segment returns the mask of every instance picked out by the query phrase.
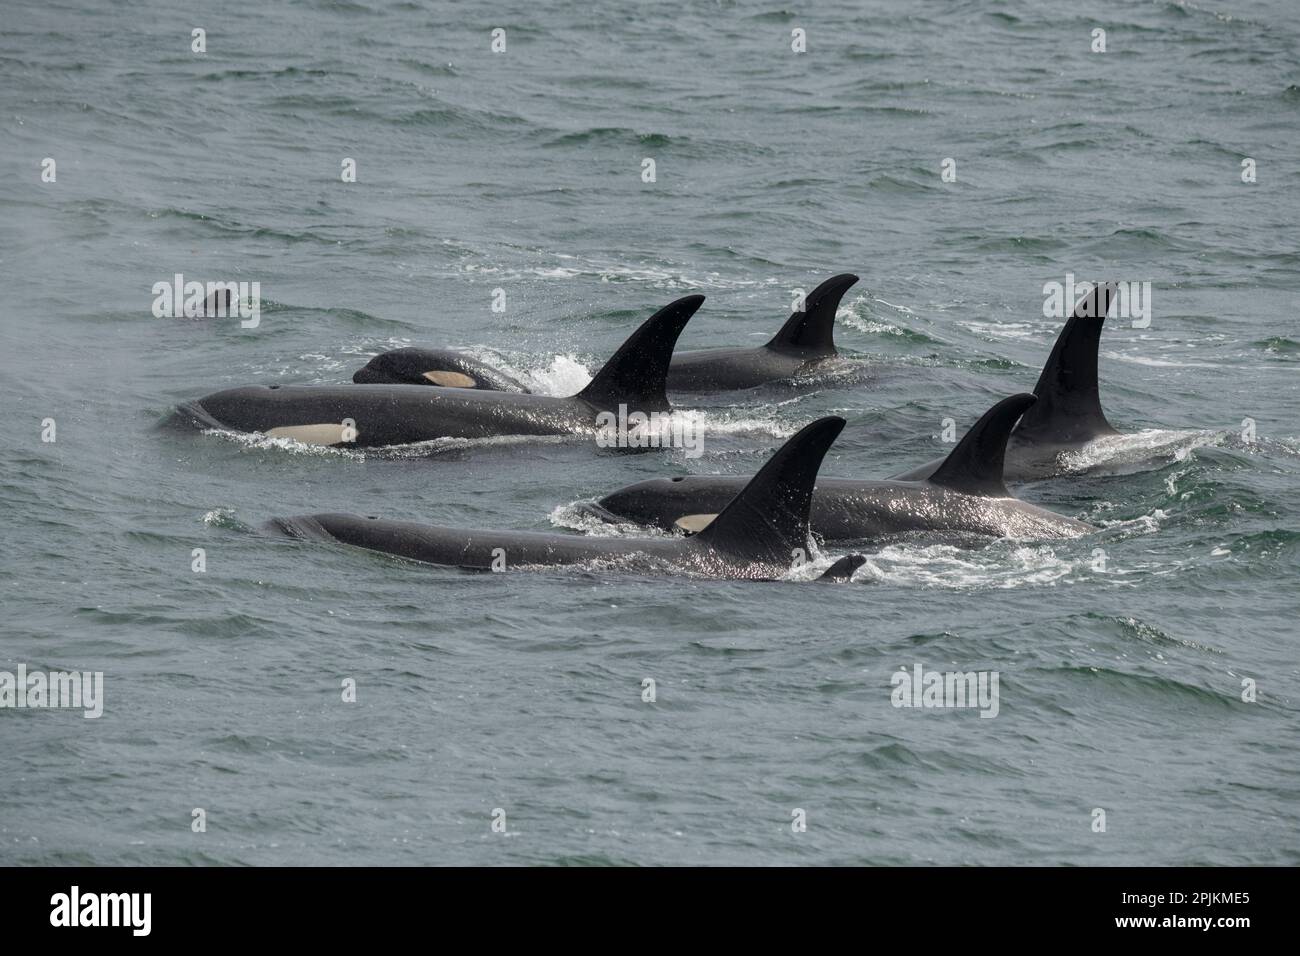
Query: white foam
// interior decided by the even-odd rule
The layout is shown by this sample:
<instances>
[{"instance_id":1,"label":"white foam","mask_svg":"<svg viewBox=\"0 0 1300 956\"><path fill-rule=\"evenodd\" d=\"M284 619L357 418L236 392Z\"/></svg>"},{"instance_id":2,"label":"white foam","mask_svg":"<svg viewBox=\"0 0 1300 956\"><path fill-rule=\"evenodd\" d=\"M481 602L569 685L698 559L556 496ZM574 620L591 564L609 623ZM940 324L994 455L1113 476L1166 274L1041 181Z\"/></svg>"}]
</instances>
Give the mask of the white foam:
<instances>
[{"instance_id":1,"label":"white foam","mask_svg":"<svg viewBox=\"0 0 1300 956\"><path fill-rule=\"evenodd\" d=\"M869 580L910 587L934 587L952 589L1012 588L1048 585L1090 568L1087 559L1062 558L1051 547L1020 545L1004 543L977 550L971 550L940 544L921 546L906 544L890 545L873 554L866 555L867 561L855 575L855 580Z\"/></svg>"},{"instance_id":2,"label":"white foam","mask_svg":"<svg viewBox=\"0 0 1300 956\"><path fill-rule=\"evenodd\" d=\"M1027 323L1002 323L967 321L961 321L957 324L979 335L991 338L1014 340L1035 339L1039 338L1039 330L1037 326Z\"/></svg>"},{"instance_id":3,"label":"white foam","mask_svg":"<svg viewBox=\"0 0 1300 956\"><path fill-rule=\"evenodd\" d=\"M473 358L517 380L533 393L557 397L567 397L578 393L589 384L593 374L580 359L569 353L552 356L547 364L520 357L509 357L485 347L471 347L463 350Z\"/></svg>"},{"instance_id":4,"label":"white foam","mask_svg":"<svg viewBox=\"0 0 1300 956\"><path fill-rule=\"evenodd\" d=\"M583 501L576 501L553 508L549 516L550 521L557 527L580 531L595 537L673 537L677 535L652 527L643 526L630 522L610 523L582 509Z\"/></svg>"},{"instance_id":5,"label":"white foam","mask_svg":"<svg viewBox=\"0 0 1300 956\"><path fill-rule=\"evenodd\" d=\"M1158 508L1149 513L1129 519L1109 521L1096 521L1097 524L1108 532L1117 532L1120 538L1138 535L1155 533L1169 516L1167 512Z\"/></svg>"},{"instance_id":6,"label":"white foam","mask_svg":"<svg viewBox=\"0 0 1300 956\"><path fill-rule=\"evenodd\" d=\"M775 278L751 279L724 276L716 272L693 273L664 266L637 265L606 260L583 259L570 255L558 254L554 257L574 264L529 266L524 268L477 263L465 263L459 267L462 272L478 275L490 275L497 278L526 280L537 279L557 281L581 280L586 281L643 283L653 288L694 291L701 288L722 289L762 288L780 285L781 281Z\"/></svg>"},{"instance_id":7,"label":"white foam","mask_svg":"<svg viewBox=\"0 0 1300 956\"><path fill-rule=\"evenodd\" d=\"M340 349L341 354L346 355L363 357L368 359L384 352L409 347L412 343L409 338L401 337L390 337L377 344L367 345L352 343L345 344Z\"/></svg>"},{"instance_id":8,"label":"white foam","mask_svg":"<svg viewBox=\"0 0 1300 956\"><path fill-rule=\"evenodd\" d=\"M1148 367L1163 368L1218 368L1219 366L1213 363L1197 362L1185 362L1154 358L1149 356L1114 352L1103 352L1103 357Z\"/></svg>"},{"instance_id":9,"label":"white foam","mask_svg":"<svg viewBox=\"0 0 1300 956\"><path fill-rule=\"evenodd\" d=\"M869 301L873 301L882 303L912 317L915 313L904 307L891 305L880 299L871 300L859 295L846 304L842 304L836 313L836 322L851 328L870 334L883 334L899 336L905 335L907 330L900 326L875 318L871 318L864 314Z\"/></svg>"},{"instance_id":10,"label":"white foam","mask_svg":"<svg viewBox=\"0 0 1300 956\"><path fill-rule=\"evenodd\" d=\"M203 434L219 437L256 450L275 449L295 454L314 455L333 455L360 461L365 459L365 454L359 450L320 445L308 444L286 437L274 437L261 433L252 433L236 432L224 429L204 429Z\"/></svg>"},{"instance_id":11,"label":"white foam","mask_svg":"<svg viewBox=\"0 0 1300 956\"><path fill-rule=\"evenodd\" d=\"M1061 465L1068 473L1129 467L1146 464L1158 460L1183 461L1195 448L1223 443L1228 433L1206 430L1194 431L1148 429L1138 432L1097 438L1078 450L1062 453L1060 460Z\"/></svg>"}]
</instances>

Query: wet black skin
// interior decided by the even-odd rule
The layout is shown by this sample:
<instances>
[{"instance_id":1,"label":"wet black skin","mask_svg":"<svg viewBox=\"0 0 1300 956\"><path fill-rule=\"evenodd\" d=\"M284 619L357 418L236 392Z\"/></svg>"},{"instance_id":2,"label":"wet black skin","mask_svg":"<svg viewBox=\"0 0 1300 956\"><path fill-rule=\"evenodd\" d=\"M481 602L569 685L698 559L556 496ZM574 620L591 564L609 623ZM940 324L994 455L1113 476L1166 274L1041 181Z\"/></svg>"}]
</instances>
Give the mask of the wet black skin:
<instances>
[{"instance_id":1,"label":"wet black skin","mask_svg":"<svg viewBox=\"0 0 1300 956\"><path fill-rule=\"evenodd\" d=\"M818 365L838 355L833 338L834 315L846 291L859 280L852 274L842 274L827 279L806 296L803 310L793 313L771 341L759 347L675 351L668 372L668 389L675 392L703 393L747 389L778 382L790 381L814 373ZM428 372L458 371L475 379L475 388L498 388L505 391L527 392L525 385L461 353L438 349L406 348L379 354L353 376L357 383L382 381L429 385Z\"/></svg>"},{"instance_id":2,"label":"wet black skin","mask_svg":"<svg viewBox=\"0 0 1300 956\"><path fill-rule=\"evenodd\" d=\"M332 513L273 519L268 528L297 538L331 541L436 565L484 570L510 570L591 563L609 570L671 570L722 578L765 579L779 578L812 552L808 532L808 512L812 486L825 453L842 428L845 420L829 416L809 424L777 451L708 528L689 539L657 537L636 538L507 531L470 530ZM826 574L827 580L844 580L863 560L851 556L837 562Z\"/></svg>"},{"instance_id":3,"label":"wet black skin","mask_svg":"<svg viewBox=\"0 0 1300 956\"><path fill-rule=\"evenodd\" d=\"M1077 536L1095 530L1087 524L1011 497L997 498L968 494L923 480L915 481L821 478L815 486L810 515L811 532L826 541L864 540L911 532L953 532L992 537L1045 538ZM667 531L675 530L677 519L694 514L718 514L749 480L743 476L690 476L647 480L619 489L583 510L609 521L632 523Z\"/></svg>"},{"instance_id":4,"label":"wet black skin","mask_svg":"<svg viewBox=\"0 0 1300 956\"><path fill-rule=\"evenodd\" d=\"M666 377L672 351L682 329L703 301L703 296L687 296L657 311L632 334L579 394L566 398L464 388L384 384L329 386L248 386L218 392L178 407L176 419L203 427L254 433L280 428L351 423L349 439L336 444L360 447L406 444L442 438L470 439L506 435L549 435L595 433L600 411L616 412L621 404L643 413L671 411L666 395Z\"/></svg>"},{"instance_id":5,"label":"wet black skin","mask_svg":"<svg viewBox=\"0 0 1300 956\"><path fill-rule=\"evenodd\" d=\"M668 377L668 388L675 392L703 393L754 388L772 383L793 380L801 376L813 374L819 364L838 355L833 346L827 350L778 348L770 345L749 349L714 349L685 351L674 354Z\"/></svg>"},{"instance_id":6,"label":"wet black skin","mask_svg":"<svg viewBox=\"0 0 1300 956\"><path fill-rule=\"evenodd\" d=\"M859 540L911 532L952 532L984 536L1028 538L1072 537L1095 530L1088 525L1009 496L1002 477L1007 437L1019 418L1037 403L1033 395L1016 395L998 402L973 426L949 456L925 480L863 480L824 478L817 480L810 504L810 530L825 540ZM749 480L740 476L692 476L654 479L627 486L602 498L587 510L605 520L630 522L671 531L685 516L718 514Z\"/></svg>"},{"instance_id":7,"label":"wet black skin","mask_svg":"<svg viewBox=\"0 0 1300 956\"><path fill-rule=\"evenodd\" d=\"M564 398L439 387L422 388L408 385L286 386L246 386L218 392L178 409L201 427L226 429L241 432L264 432L279 427L341 422L348 419L355 423L355 440L349 445L359 448L413 443L440 438L479 438L503 435L552 435L594 432L598 408L577 396Z\"/></svg>"},{"instance_id":8,"label":"wet black skin","mask_svg":"<svg viewBox=\"0 0 1300 956\"><path fill-rule=\"evenodd\" d=\"M363 368L354 373L353 382L360 384L407 384L436 385L425 376L428 371L449 371L465 375L474 381L473 389L524 393L528 391L522 383L492 367L465 354L451 350L435 350L415 348L404 348L386 352L374 358Z\"/></svg>"},{"instance_id":9,"label":"wet black skin","mask_svg":"<svg viewBox=\"0 0 1300 956\"><path fill-rule=\"evenodd\" d=\"M611 569L651 571L669 568L719 577L777 578L788 571L791 563L735 562L729 555L692 539L600 537L553 533L471 530L341 514L321 514L274 520L273 528L302 539L328 540L436 565L491 571L495 557L501 557L505 570L608 562Z\"/></svg>"},{"instance_id":10,"label":"wet black skin","mask_svg":"<svg viewBox=\"0 0 1300 956\"><path fill-rule=\"evenodd\" d=\"M1003 474L1008 482L1023 482L1053 477L1069 471L1062 456L1077 452L1099 438L1121 434L1107 421L1099 402L1098 347L1105 317L1115 297L1115 286L1103 283L1083 297L1062 329L1040 375L1034 393L1039 401L1023 416L1008 440ZM893 477L899 480L917 480L928 478L944 459L939 458Z\"/></svg>"}]
</instances>

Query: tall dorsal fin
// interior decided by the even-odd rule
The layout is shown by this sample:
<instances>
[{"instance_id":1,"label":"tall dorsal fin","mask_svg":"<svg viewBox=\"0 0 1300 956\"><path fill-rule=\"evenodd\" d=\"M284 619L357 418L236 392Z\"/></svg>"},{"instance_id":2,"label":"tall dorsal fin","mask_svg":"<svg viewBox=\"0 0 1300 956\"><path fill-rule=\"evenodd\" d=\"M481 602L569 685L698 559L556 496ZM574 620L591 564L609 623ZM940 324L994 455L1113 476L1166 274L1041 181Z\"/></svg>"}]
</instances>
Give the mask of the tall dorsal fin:
<instances>
[{"instance_id":1,"label":"tall dorsal fin","mask_svg":"<svg viewBox=\"0 0 1300 956\"><path fill-rule=\"evenodd\" d=\"M1004 455L1008 438L1014 426L1024 412L1036 403L1035 396L1025 393L1005 398L988 410L966 434L956 447L930 476L928 481L963 493L992 497L1009 497L1003 478Z\"/></svg>"},{"instance_id":2,"label":"tall dorsal fin","mask_svg":"<svg viewBox=\"0 0 1300 956\"><path fill-rule=\"evenodd\" d=\"M1099 436L1117 434L1104 415L1099 401L1098 366L1098 347L1104 321L1115 296L1115 284L1103 283L1082 298L1060 333L1046 362L1034 391L1039 402L1022 418L1015 434L1037 442L1066 443L1087 441Z\"/></svg>"},{"instance_id":3,"label":"tall dorsal fin","mask_svg":"<svg viewBox=\"0 0 1300 956\"><path fill-rule=\"evenodd\" d=\"M795 560L795 549L802 549L806 555L809 548L809 512L814 484L825 454L846 423L842 417L829 416L814 421L788 440L722 511L692 539L740 560L788 566Z\"/></svg>"},{"instance_id":4,"label":"tall dorsal fin","mask_svg":"<svg viewBox=\"0 0 1300 956\"><path fill-rule=\"evenodd\" d=\"M601 410L615 410L621 402L632 410L646 412L671 410L666 394L666 380L672 354L678 338L686 324L706 298L701 295L691 295L679 299L661 309L641 325L624 343L577 396Z\"/></svg>"},{"instance_id":5,"label":"tall dorsal fin","mask_svg":"<svg viewBox=\"0 0 1300 956\"><path fill-rule=\"evenodd\" d=\"M844 293L859 280L856 275L846 273L834 276L824 281L805 297L803 310L794 312L766 347L775 349L836 353L833 337L834 317Z\"/></svg>"}]
</instances>

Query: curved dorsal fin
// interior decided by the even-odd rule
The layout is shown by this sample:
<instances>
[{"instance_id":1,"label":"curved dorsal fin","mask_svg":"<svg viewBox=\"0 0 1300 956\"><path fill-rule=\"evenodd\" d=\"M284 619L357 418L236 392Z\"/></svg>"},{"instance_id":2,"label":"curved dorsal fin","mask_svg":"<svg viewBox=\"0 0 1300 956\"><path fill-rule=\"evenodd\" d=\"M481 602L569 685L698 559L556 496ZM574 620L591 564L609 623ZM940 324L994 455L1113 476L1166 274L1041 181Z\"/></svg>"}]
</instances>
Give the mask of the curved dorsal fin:
<instances>
[{"instance_id":1,"label":"curved dorsal fin","mask_svg":"<svg viewBox=\"0 0 1300 956\"><path fill-rule=\"evenodd\" d=\"M1005 398L988 410L966 434L950 454L929 477L930 482L964 493L992 497L1009 497L1003 478L1004 457L1007 441L1014 426L1024 412L1036 403L1035 396L1025 393Z\"/></svg>"},{"instance_id":2,"label":"curved dorsal fin","mask_svg":"<svg viewBox=\"0 0 1300 956\"><path fill-rule=\"evenodd\" d=\"M824 456L846 423L842 417L828 416L812 422L787 441L749 482L710 523L692 539L741 560L788 566L793 562L795 549L809 550L809 513L813 488Z\"/></svg>"},{"instance_id":3,"label":"curved dorsal fin","mask_svg":"<svg viewBox=\"0 0 1300 956\"><path fill-rule=\"evenodd\" d=\"M794 312L772 340L765 347L781 350L791 350L821 352L832 354L836 351L833 339L834 317L844 293L859 280L856 275L846 273L834 276L824 281L805 297L803 310Z\"/></svg>"},{"instance_id":4,"label":"curved dorsal fin","mask_svg":"<svg viewBox=\"0 0 1300 956\"><path fill-rule=\"evenodd\" d=\"M636 411L648 412L671 410L666 394L666 380L672 353L682 329L704 301L704 295L691 295L679 299L662 308L640 326L594 376L592 380L576 397L584 400L601 410L615 410L621 403Z\"/></svg>"},{"instance_id":5,"label":"curved dorsal fin","mask_svg":"<svg viewBox=\"0 0 1300 956\"><path fill-rule=\"evenodd\" d=\"M1060 333L1044 366L1034 391L1039 402L1022 418L1015 432L1037 442L1065 443L1084 442L1102 435L1118 434L1104 416L1099 400L1098 367L1098 347L1104 320L1115 297L1115 284L1103 283L1082 298Z\"/></svg>"},{"instance_id":6,"label":"curved dorsal fin","mask_svg":"<svg viewBox=\"0 0 1300 956\"><path fill-rule=\"evenodd\" d=\"M843 557L834 562L817 580L822 581L847 581L851 579L854 572L866 562L867 558L860 554L852 554Z\"/></svg>"}]
</instances>

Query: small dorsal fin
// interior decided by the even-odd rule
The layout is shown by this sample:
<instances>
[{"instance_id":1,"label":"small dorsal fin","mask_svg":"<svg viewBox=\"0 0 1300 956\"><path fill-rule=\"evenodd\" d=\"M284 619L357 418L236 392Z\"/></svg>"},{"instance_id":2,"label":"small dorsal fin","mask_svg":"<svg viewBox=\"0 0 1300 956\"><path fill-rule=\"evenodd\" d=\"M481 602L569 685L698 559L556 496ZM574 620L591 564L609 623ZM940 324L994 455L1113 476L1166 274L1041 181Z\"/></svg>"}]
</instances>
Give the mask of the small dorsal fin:
<instances>
[{"instance_id":1,"label":"small dorsal fin","mask_svg":"<svg viewBox=\"0 0 1300 956\"><path fill-rule=\"evenodd\" d=\"M848 581L857 569L867 562L867 558L859 554L851 554L840 558L831 565L817 580L822 581Z\"/></svg>"},{"instance_id":2,"label":"small dorsal fin","mask_svg":"<svg viewBox=\"0 0 1300 956\"><path fill-rule=\"evenodd\" d=\"M772 340L767 343L767 348L789 351L794 350L835 354L833 331L835 315L844 294L859 278L855 275L846 273L834 276L824 281L805 297L803 310L794 312Z\"/></svg>"},{"instance_id":3,"label":"small dorsal fin","mask_svg":"<svg viewBox=\"0 0 1300 956\"><path fill-rule=\"evenodd\" d=\"M671 410L666 393L666 381L671 357L680 333L705 299L701 294L681 298L659 310L636 330L596 374L592 380L576 397L586 401L600 410L614 411L619 404L626 404L630 409L646 412Z\"/></svg>"},{"instance_id":4,"label":"small dorsal fin","mask_svg":"<svg viewBox=\"0 0 1300 956\"><path fill-rule=\"evenodd\" d=\"M829 416L810 423L778 449L763 467L711 522L694 536L695 540L741 560L789 566L796 558L795 551L801 548L806 556L809 548L809 512L814 484L825 454L844 426L844 418Z\"/></svg>"},{"instance_id":5,"label":"small dorsal fin","mask_svg":"<svg viewBox=\"0 0 1300 956\"><path fill-rule=\"evenodd\" d=\"M1063 443L1084 442L1100 436L1118 434L1106 419L1100 404L1098 376L1098 347L1104 321L1115 296L1115 284L1106 282L1096 287L1081 299L1060 333L1044 366L1034 391L1039 402L1024 415L1016 429L1016 434L1037 442Z\"/></svg>"},{"instance_id":6,"label":"small dorsal fin","mask_svg":"<svg viewBox=\"0 0 1300 956\"><path fill-rule=\"evenodd\" d=\"M1003 399L985 413L965 435L956 447L929 477L930 482L964 493L992 497L1009 497L1003 478L1004 457L1007 441L1014 426L1024 412L1036 403L1035 396L1025 393Z\"/></svg>"}]
</instances>

